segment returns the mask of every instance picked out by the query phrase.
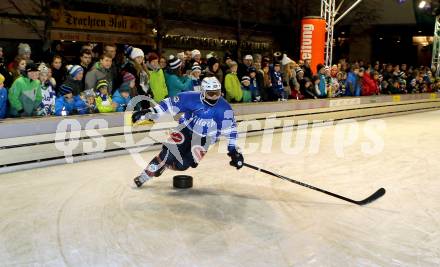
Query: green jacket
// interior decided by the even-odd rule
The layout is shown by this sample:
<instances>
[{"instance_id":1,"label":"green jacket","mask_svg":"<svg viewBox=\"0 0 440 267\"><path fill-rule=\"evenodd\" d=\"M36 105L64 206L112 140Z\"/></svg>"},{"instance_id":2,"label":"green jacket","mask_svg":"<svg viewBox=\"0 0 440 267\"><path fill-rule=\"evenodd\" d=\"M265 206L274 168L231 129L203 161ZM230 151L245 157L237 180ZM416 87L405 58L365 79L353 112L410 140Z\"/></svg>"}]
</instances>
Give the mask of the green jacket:
<instances>
[{"instance_id":1,"label":"green jacket","mask_svg":"<svg viewBox=\"0 0 440 267\"><path fill-rule=\"evenodd\" d=\"M115 110L112 105L112 100L110 96L107 96L106 101L103 101L102 97L100 96L99 96L95 98L96 106L100 113L105 113L114 112Z\"/></svg>"},{"instance_id":2,"label":"green jacket","mask_svg":"<svg viewBox=\"0 0 440 267\"><path fill-rule=\"evenodd\" d=\"M35 109L41 104L42 98L41 84L39 80L31 80L27 77L20 76L20 77L16 79L9 90L8 98L10 103L10 114L13 116L19 116L18 111L24 110L23 116L30 116L34 115Z\"/></svg>"},{"instance_id":3,"label":"green jacket","mask_svg":"<svg viewBox=\"0 0 440 267\"><path fill-rule=\"evenodd\" d=\"M228 102L234 101L239 103L242 99L243 95L243 93L241 89L241 85L236 73L228 73L225 78L225 82L226 98Z\"/></svg>"},{"instance_id":4,"label":"green jacket","mask_svg":"<svg viewBox=\"0 0 440 267\"><path fill-rule=\"evenodd\" d=\"M158 103L168 96L168 91L166 83L164 74L162 69L157 70L159 71L153 71L151 70L149 71L150 77L149 83L151 91L153 95L153 98L156 103Z\"/></svg>"},{"instance_id":5,"label":"green jacket","mask_svg":"<svg viewBox=\"0 0 440 267\"><path fill-rule=\"evenodd\" d=\"M249 87L242 86L241 88L243 96L242 98L243 102L252 102L252 94Z\"/></svg>"}]
</instances>

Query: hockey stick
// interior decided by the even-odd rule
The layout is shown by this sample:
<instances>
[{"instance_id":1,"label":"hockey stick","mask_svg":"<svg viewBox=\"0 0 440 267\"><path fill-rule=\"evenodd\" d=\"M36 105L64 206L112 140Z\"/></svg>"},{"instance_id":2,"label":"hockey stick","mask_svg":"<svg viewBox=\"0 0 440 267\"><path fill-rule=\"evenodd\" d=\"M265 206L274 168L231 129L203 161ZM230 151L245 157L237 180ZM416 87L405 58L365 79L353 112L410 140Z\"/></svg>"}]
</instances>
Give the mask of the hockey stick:
<instances>
[{"instance_id":1,"label":"hockey stick","mask_svg":"<svg viewBox=\"0 0 440 267\"><path fill-rule=\"evenodd\" d=\"M386 190L383 188L378 189L377 191L370 196L363 200L359 201L353 200L337 194L309 185L302 182L298 181L292 179L269 171L246 163L243 163L243 165L249 168L268 174L287 181L306 187L326 194L358 205L365 205L374 201L381 197L385 194Z\"/></svg>"}]
</instances>

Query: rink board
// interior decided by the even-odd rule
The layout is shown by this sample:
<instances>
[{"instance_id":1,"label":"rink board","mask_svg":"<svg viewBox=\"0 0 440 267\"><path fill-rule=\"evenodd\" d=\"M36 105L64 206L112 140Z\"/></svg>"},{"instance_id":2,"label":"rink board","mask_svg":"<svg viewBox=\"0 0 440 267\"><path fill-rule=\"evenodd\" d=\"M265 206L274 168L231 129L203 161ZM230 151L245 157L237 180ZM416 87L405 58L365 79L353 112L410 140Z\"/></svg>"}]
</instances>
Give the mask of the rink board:
<instances>
[{"instance_id":1,"label":"rink board","mask_svg":"<svg viewBox=\"0 0 440 267\"><path fill-rule=\"evenodd\" d=\"M169 118L162 122L151 125L132 127L124 124L124 113L119 113L68 117L79 127L77 131L57 131L64 119L57 117L52 118L12 119L3 121L0 125L0 173L45 166L106 157L128 153L132 150L138 152L159 149L161 142L165 141L169 132L177 124ZM296 127L300 124L311 126L314 121L323 121L329 123L346 119L354 119L359 120L417 112L429 111L440 108L439 94L419 94L417 95L380 96L351 98L314 100L262 103L237 104L232 106L237 116L238 128L241 135L259 135L271 130L280 131L285 127ZM91 127L98 127L97 123L103 123L106 127L101 129L85 130L87 125Z\"/></svg>"}]
</instances>

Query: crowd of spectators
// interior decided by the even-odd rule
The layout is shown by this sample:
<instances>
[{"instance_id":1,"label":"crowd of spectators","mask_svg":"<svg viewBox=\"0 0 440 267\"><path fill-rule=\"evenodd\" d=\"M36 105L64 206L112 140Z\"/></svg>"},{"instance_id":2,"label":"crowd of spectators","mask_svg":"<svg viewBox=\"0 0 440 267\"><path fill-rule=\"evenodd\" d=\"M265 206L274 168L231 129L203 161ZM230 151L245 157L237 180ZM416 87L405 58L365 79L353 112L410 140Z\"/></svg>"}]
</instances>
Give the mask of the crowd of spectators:
<instances>
[{"instance_id":1,"label":"crowd of spectators","mask_svg":"<svg viewBox=\"0 0 440 267\"><path fill-rule=\"evenodd\" d=\"M272 55L248 54L238 61L227 53L221 58L212 52L204 56L197 49L163 57L153 52L145 54L142 49L126 45L120 48L113 44L104 44L100 55L94 53L90 44L83 44L76 60L68 62L60 50L48 55L46 62L33 62L30 46L22 42L18 47L15 59L11 62L5 62L3 50L0 46L0 118L13 117L42 116L121 112L125 111L132 98L142 94L148 96L156 102L185 91L200 91L203 77L216 77L222 85L224 96L229 103L296 100L353 96L363 96L385 94L407 94L440 91L440 77L434 77L431 69L423 66L416 68L403 64L384 64L377 62L370 64L359 61L350 63L343 60L332 66L317 65L316 70L311 69L310 62L300 60L296 62L278 51ZM149 101L142 101L136 108L145 108L150 105Z\"/></svg>"}]
</instances>

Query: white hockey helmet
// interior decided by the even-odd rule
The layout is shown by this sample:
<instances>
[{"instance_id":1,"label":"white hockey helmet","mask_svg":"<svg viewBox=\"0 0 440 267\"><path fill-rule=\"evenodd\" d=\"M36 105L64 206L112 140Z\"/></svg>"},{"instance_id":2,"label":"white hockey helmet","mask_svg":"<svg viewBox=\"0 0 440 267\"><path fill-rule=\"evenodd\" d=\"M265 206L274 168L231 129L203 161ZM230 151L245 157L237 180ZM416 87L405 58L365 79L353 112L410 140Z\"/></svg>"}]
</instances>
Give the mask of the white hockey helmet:
<instances>
[{"instance_id":1,"label":"white hockey helmet","mask_svg":"<svg viewBox=\"0 0 440 267\"><path fill-rule=\"evenodd\" d=\"M207 77L202 80L201 87L203 91L212 91L221 90L221 84L216 77Z\"/></svg>"},{"instance_id":2,"label":"white hockey helmet","mask_svg":"<svg viewBox=\"0 0 440 267\"><path fill-rule=\"evenodd\" d=\"M202 97L203 101L210 105L215 105L220 97L221 97L221 84L216 77L207 77L202 80L201 86L202 90Z\"/></svg>"}]
</instances>

